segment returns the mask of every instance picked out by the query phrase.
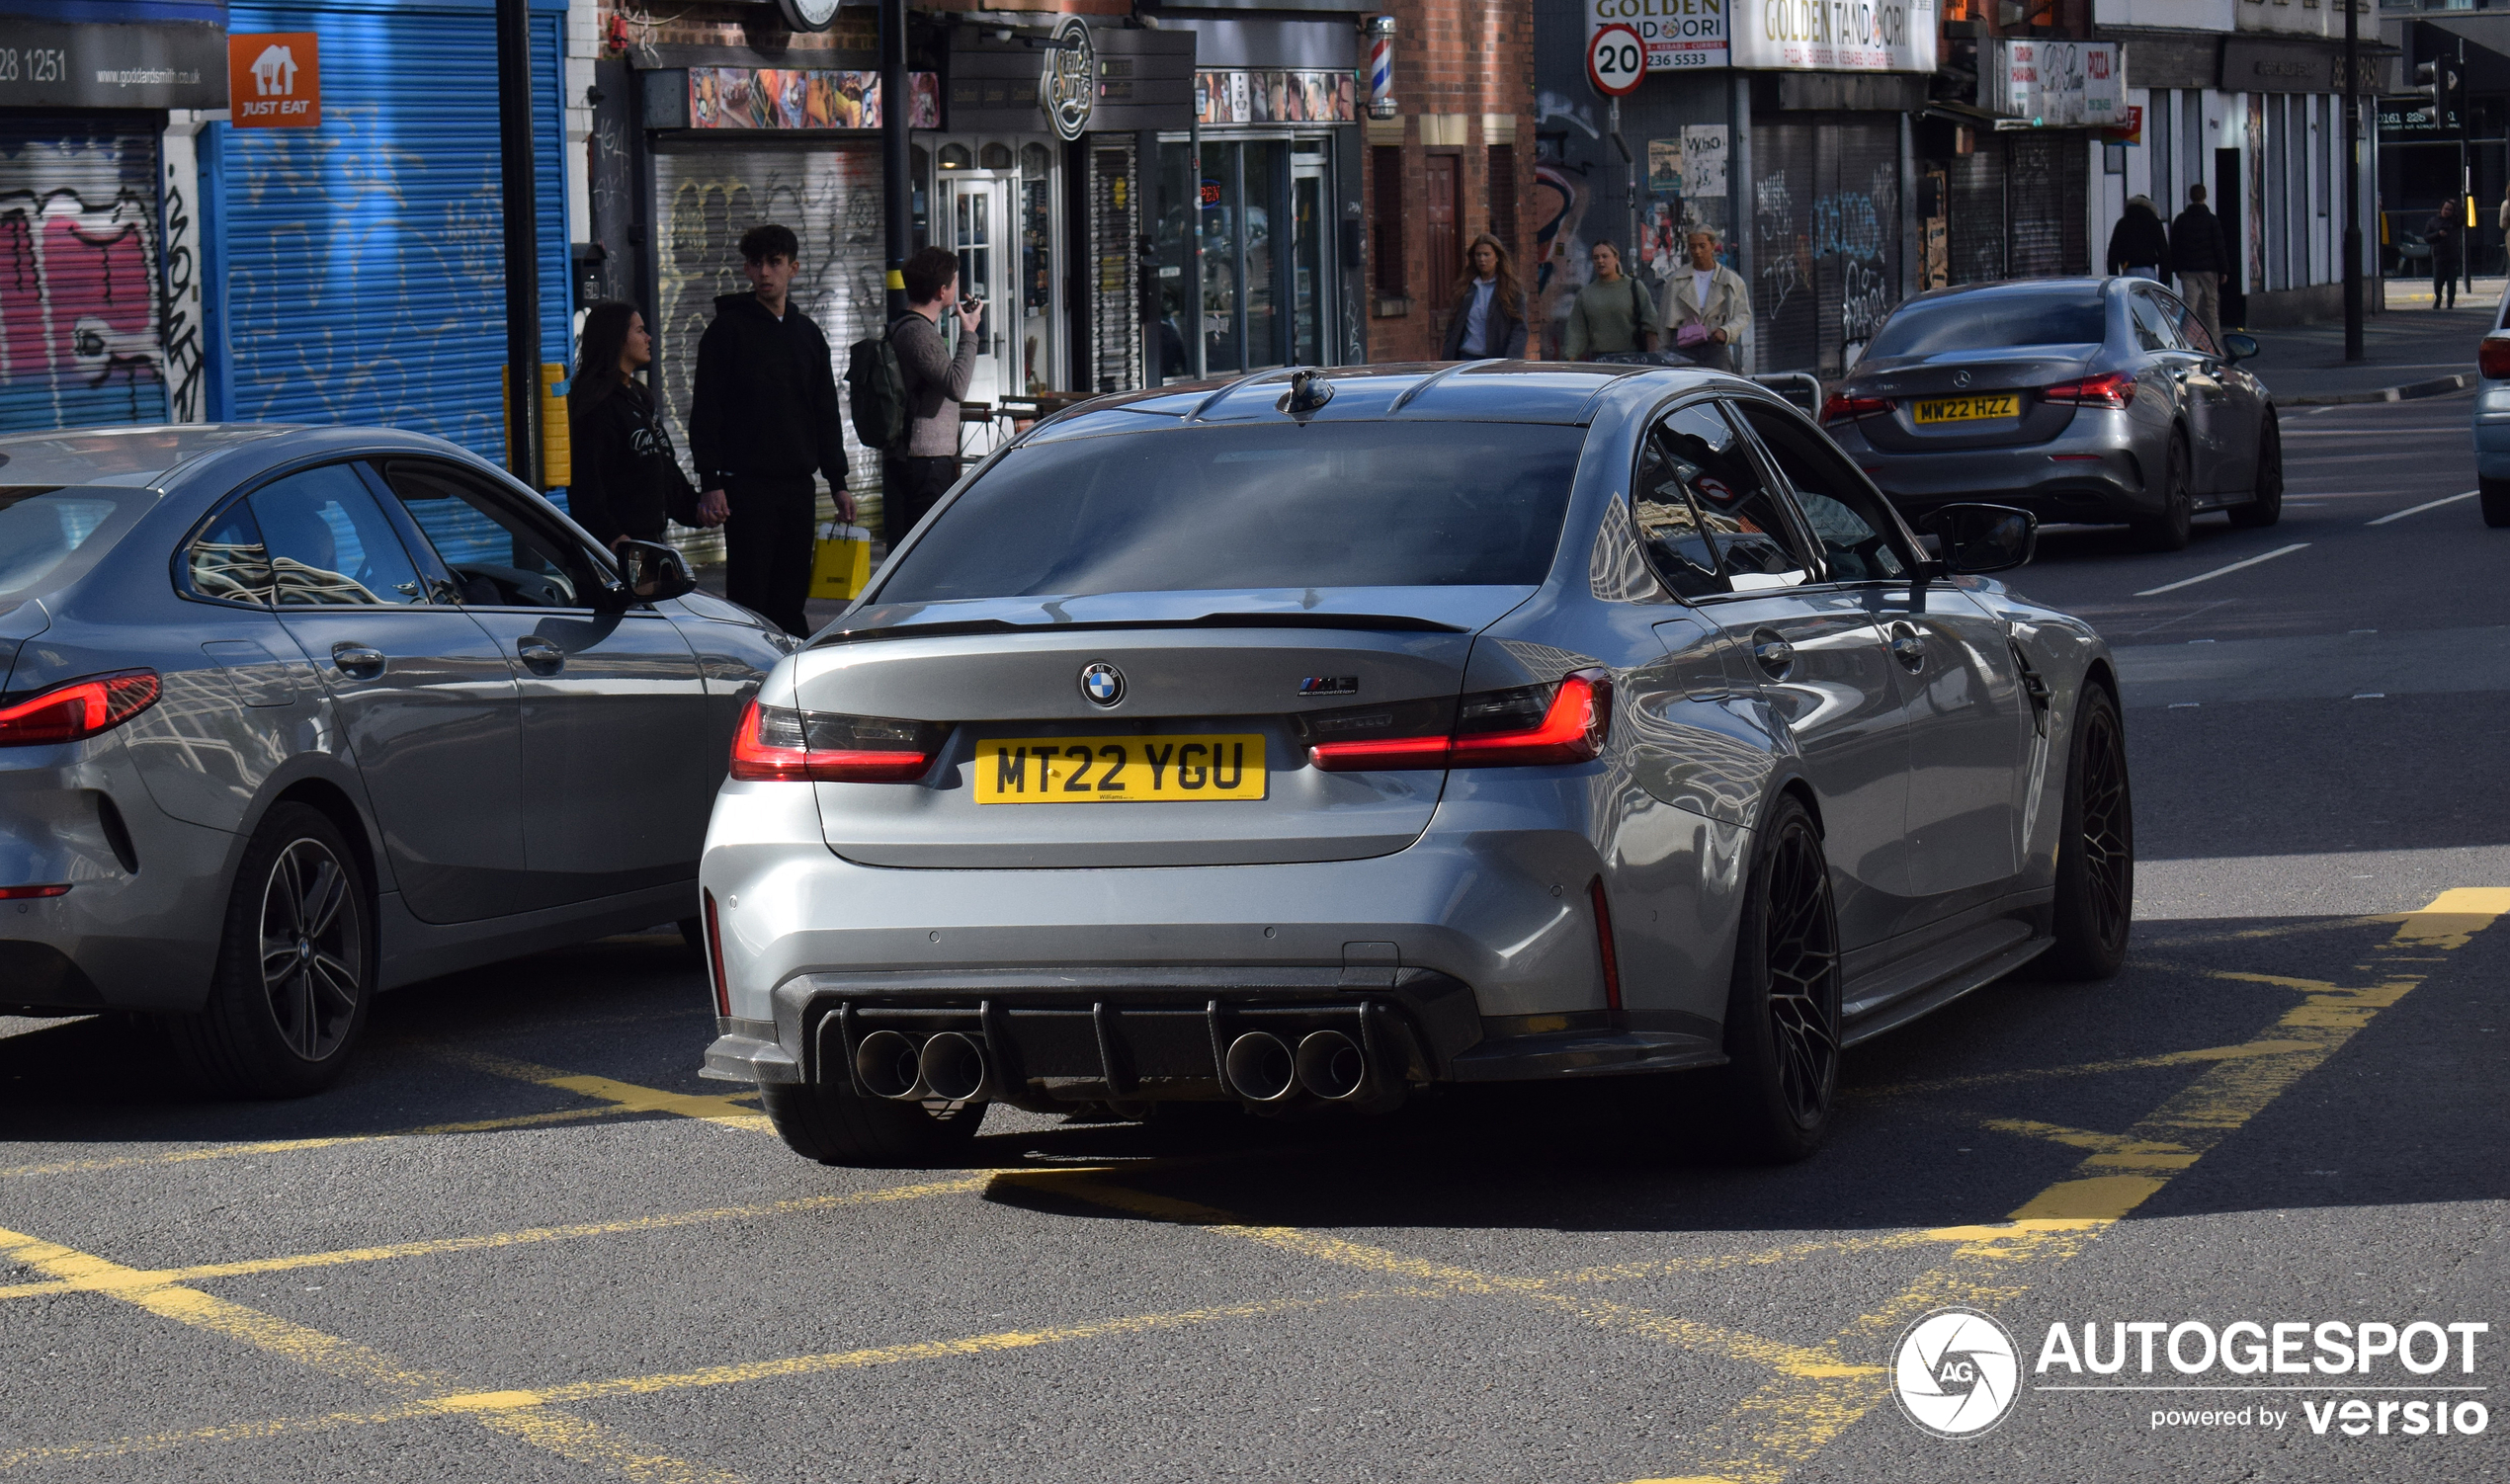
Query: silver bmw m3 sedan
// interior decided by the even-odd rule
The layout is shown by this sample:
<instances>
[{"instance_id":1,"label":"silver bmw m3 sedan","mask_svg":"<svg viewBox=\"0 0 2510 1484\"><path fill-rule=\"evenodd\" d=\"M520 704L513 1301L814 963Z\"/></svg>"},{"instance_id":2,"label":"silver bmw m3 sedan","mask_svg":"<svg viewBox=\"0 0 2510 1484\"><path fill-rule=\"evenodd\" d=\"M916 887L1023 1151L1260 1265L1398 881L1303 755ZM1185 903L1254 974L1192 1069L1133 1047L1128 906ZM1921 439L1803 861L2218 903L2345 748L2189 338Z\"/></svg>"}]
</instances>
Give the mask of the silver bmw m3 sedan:
<instances>
[{"instance_id":1,"label":"silver bmw m3 sedan","mask_svg":"<svg viewBox=\"0 0 2510 1484\"><path fill-rule=\"evenodd\" d=\"M160 1020L201 1079L219 1092L274 1096L313 1091L339 1075L379 990L506 956L695 916L695 870L731 728L748 694L791 646L749 611L696 592L669 547L628 545L624 566L548 503L472 454L435 439L371 429L187 425L0 438L0 1013L140 1013Z\"/></svg>"},{"instance_id":2,"label":"silver bmw m3 sedan","mask_svg":"<svg viewBox=\"0 0 2510 1484\"><path fill-rule=\"evenodd\" d=\"M1975 505L1937 512L1941 554L1928 554L1874 487L1802 414L1748 381L1692 371L1491 362L1285 373L1096 400L1044 423L971 472L900 547L860 603L773 671L740 722L700 872L718 1021L707 1075L755 1082L787 1142L827 1163L945 1163L995 1101L1043 1111L1220 1100L1256 1111L1386 1110L1439 1085L1689 1071L1716 1079L1738 1144L1768 1159L1807 1154L1828 1126L1841 1050L2041 957L2072 977L2114 973L2129 937L2133 825L2114 665L2091 627L1972 575L2027 560L2036 527L2025 512Z\"/></svg>"}]
</instances>

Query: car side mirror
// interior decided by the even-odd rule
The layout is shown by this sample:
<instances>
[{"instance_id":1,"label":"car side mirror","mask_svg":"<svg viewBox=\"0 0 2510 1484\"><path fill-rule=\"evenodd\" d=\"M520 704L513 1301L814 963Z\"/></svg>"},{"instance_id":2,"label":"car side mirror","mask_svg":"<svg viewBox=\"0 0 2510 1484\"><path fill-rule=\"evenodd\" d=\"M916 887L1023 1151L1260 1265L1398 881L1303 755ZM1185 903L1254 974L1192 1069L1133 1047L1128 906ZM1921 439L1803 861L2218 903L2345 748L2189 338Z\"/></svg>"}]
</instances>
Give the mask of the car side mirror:
<instances>
[{"instance_id":1,"label":"car side mirror","mask_svg":"<svg viewBox=\"0 0 2510 1484\"><path fill-rule=\"evenodd\" d=\"M666 544L634 540L622 541L616 549L621 580L608 589L598 607L610 611L621 611L645 603L678 598L696 590L698 585L679 550Z\"/></svg>"},{"instance_id":2,"label":"car side mirror","mask_svg":"<svg viewBox=\"0 0 2510 1484\"><path fill-rule=\"evenodd\" d=\"M1920 521L1920 529L1939 537L1944 572L1955 574L1982 574L2011 569L2028 563L2035 553L2038 520L2033 514L2016 508L1985 504L1955 504L1938 508Z\"/></svg>"},{"instance_id":3,"label":"car side mirror","mask_svg":"<svg viewBox=\"0 0 2510 1484\"><path fill-rule=\"evenodd\" d=\"M2261 355L2262 348L2253 337L2242 333L2226 333L2223 338L2227 361L2232 365Z\"/></svg>"}]
</instances>

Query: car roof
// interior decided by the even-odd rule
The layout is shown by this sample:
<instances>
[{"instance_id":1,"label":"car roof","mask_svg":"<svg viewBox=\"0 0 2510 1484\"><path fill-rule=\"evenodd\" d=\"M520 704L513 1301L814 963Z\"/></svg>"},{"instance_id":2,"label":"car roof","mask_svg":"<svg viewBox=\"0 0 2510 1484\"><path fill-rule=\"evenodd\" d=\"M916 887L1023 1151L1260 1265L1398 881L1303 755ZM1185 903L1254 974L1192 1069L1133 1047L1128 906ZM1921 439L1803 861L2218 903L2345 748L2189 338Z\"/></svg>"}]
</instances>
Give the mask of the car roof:
<instances>
[{"instance_id":1,"label":"car roof","mask_svg":"<svg viewBox=\"0 0 2510 1484\"><path fill-rule=\"evenodd\" d=\"M1042 423L1021 442L1036 443L1183 426L1405 420L1501 422L1581 425L1591 421L1604 394L1632 377L1645 376L1661 384L1727 379L1710 372L1635 365L1552 362L1481 361L1461 363L1419 363L1313 369L1292 368L1095 398ZM1286 409L1294 378L1309 374L1329 386L1332 396L1315 410L1294 415Z\"/></svg>"},{"instance_id":2,"label":"car roof","mask_svg":"<svg viewBox=\"0 0 2510 1484\"><path fill-rule=\"evenodd\" d=\"M2008 294L2037 295L2066 289L2104 293L2121 288L2134 280L2125 277L2079 277L2003 280L1966 284L1926 290L1903 299L1898 307L1967 296L1996 296Z\"/></svg>"},{"instance_id":3,"label":"car roof","mask_svg":"<svg viewBox=\"0 0 2510 1484\"><path fill-rule=\"evenodd\" d=\"M174 425L115 426L0 436L0 488L51 487L97 485L145 488L157 486L182 466L238 445L294 431L293 425L190 424Z\"/></svg>"}]
</instances>

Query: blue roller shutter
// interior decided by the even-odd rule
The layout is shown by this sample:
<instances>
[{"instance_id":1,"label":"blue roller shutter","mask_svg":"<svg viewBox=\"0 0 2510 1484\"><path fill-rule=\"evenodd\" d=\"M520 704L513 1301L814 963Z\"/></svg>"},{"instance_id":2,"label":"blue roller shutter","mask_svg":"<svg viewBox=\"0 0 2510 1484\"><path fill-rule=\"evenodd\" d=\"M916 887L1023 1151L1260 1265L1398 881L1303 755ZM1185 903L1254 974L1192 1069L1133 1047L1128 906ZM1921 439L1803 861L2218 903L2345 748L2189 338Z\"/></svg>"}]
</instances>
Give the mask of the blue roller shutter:
<instances>
[{"instance_id":1,"label":"blue roller shutter","mask_svg":"<svg viewBox=\"0 0 2510 1484\"><path fill-rule=\"evenodd\" d=\"M380 425L439 435L502 463L503 258L493 6L486 0L431 0L407 4L275 3L233 5L233 34L311 31L319 35L323 122L317 129L219 129L231 416L237 420ZM570 311L561 102L563 0L535 0L532 23L543 362L565 361Z\"/></svg>"},{"instance_id":2,"label":"blue roller shutter","mask_svg":"<svg viewBox=\"0 0 2510 1484\"><path fill-rule=\"evenodd\" d=\"M0 431L42 431L74 426L161 422L167 405L158 293L157 135L151 123L104 118L88 121L58 118L0 120Z\"/></svg>"}]
</instances>

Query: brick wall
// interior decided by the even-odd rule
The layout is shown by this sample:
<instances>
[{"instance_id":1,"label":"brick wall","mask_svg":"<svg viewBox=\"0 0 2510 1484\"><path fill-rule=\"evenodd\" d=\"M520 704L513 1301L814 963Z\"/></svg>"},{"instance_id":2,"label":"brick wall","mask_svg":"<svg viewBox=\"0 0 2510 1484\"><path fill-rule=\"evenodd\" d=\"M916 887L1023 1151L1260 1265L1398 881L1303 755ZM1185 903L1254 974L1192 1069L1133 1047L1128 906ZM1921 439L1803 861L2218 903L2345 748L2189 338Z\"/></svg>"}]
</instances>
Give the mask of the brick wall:
<instances>
[{"instance_id":1,"label":"brick wall","mask_svg":"<svg viewBox=\"0 0 2510 1484\"><path fill-rule=\"evenodd\" d=\"M1371 214L1369 356L1373 363L1435 358L1440 351L1449 311L1440 306L1453 285L1431 283L1428 196L1431 155L1453 156L1457 198L1456 232L1458 257L1478 233L1490 230L1507 242L1519 281L1527 280L1533 226L1524 208L1534 174L1535 119L1533 0L1394 0L1387 12L1395 18L1393 91L1401 117L1365 124L1364 176L1362 199ZM1399 274L1380 271L1379 247L1399 245ZM1381 162L1400 161L1396 192L1380 187ZM1496 206L1502 219L1494 220L1493 155L1506 173ZM1384 207L1400 202L1396 230L1384 231ZM1379 292L1380 282L1401 285L1400 297ZM1510 181L1516 209L1509 210Z\"/></svg>"}]
</instances>

